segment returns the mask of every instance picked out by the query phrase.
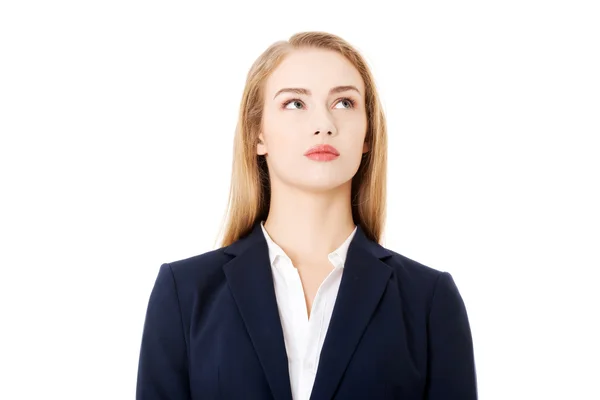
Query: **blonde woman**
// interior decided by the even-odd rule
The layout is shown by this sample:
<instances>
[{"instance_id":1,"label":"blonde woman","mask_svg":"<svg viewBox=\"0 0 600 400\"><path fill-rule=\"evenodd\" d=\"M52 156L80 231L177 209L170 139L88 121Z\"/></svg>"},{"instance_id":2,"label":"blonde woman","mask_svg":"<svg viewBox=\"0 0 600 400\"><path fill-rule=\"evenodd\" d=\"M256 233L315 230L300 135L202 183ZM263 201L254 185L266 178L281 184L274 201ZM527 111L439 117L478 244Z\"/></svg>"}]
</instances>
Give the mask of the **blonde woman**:
<instances>
[{"instance_id":1,"label":"blonde woman","mask_svg":"<svg viewBox=\"0 0 600 400\"><path fill-rule=\"evenodd\" d=\"M387 127L372 75L363 57L342 38L323 32L302 32L270 46L253 64L247 76L234 143L233 172L227 218L220 249L161 265L149 302L143 331L137 381L137 400L230 399L322 400L335 399L391 399L468 400L478 398L472 339L465 305L451 275L418 263L379 244L386 214Z\"/></svg>"}]
</instances>

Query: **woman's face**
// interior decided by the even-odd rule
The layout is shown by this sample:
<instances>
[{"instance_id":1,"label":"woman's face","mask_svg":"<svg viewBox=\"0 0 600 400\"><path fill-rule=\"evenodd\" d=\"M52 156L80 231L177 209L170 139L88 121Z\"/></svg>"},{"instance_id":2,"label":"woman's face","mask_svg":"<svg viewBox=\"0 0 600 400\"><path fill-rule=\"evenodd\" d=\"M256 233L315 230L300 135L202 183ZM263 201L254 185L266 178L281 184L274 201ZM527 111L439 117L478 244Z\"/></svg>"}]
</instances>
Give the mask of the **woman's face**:
<instances>
[{"instance_id":1,"label":"woman's face","mask_svg":"<svg viewBox=\"0 0 600 400\"><path fill-rule=\"evenodd\" d=\"M287 185L313 191L330 190L350 181L359 168L362 154L369 150L365 141L367 125L363 80L352 64L341 55L335 52L321 49L301 49L290 53L266 81L262 130L260 134L261 143L257 144L257 154L266 156L271 182L275 180ZM336 148L339 156L331 161L317 161L304 155L308 149L319 144L328 144ZM284 89L302 89L295 92Z\"/></svg>"}]
</instances>

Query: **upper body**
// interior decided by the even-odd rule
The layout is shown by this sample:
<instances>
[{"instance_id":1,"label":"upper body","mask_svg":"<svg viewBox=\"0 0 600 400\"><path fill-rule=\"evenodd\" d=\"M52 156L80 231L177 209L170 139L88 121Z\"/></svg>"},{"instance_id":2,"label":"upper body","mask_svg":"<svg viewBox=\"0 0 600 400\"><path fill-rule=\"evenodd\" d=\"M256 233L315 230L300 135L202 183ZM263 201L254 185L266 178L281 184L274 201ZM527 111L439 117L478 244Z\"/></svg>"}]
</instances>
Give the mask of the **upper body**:
<instances>
[{"instance_id":1,"label":"upper body","mask_svg":"<svg viewBox=\"0 0 600 400\"><path fill-rule=\"evenodd\" d=\"M171 399L292 399L289 365L266 237L258 222L249 234L229 246L193 257L161 265L150 299L143 332L138 375L137 398L146 400ZM350 242L330 321L322 346L310 399L391 399L468 400L477 398L473 345L465 306L451 275L423 265L368 239L359 224Z\"/></svg>"},{"instance_id":2,"label":"upper body","mask_svg":"<svg viewBox=\"0 0 600 400\"><path fill-rule=\"evenodd\" d=\"M465 306L451 275L428 267L380 245L386 211L387 125L372 73L362 55L341 37L324 32L300 32L273 44L260 55L248 72L236 129L227 222L220 248L161 266L149 300L140 353L137 392L137 400L238 399L314 400L345 399L388 399L471 400L477 397L472 339Z\"/></svg>"}]
</instances>

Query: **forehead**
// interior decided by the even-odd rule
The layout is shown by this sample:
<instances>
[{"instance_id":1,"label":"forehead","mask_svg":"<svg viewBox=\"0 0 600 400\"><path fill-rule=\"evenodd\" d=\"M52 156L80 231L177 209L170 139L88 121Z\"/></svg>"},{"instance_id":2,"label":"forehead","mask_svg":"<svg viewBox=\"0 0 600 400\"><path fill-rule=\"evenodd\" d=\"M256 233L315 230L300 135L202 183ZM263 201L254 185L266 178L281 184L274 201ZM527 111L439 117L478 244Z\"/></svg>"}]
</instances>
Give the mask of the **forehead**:
<instances>
[{"instance_id":1,"label":"forehead","mask_svg":"<svg viewBox=\"0 0 600 400\"><path fill-rule=\"evenodd\" d=\"M310 89L314 94L327 94L331 86L354 85L364 94L364 83L357 69L342 55L334 51L319 49L299 49L291 52L271 74L267 80L265 86L267 98L272 98L276 91L285 87L293 87Z\"/></svg>"}]
</instances>

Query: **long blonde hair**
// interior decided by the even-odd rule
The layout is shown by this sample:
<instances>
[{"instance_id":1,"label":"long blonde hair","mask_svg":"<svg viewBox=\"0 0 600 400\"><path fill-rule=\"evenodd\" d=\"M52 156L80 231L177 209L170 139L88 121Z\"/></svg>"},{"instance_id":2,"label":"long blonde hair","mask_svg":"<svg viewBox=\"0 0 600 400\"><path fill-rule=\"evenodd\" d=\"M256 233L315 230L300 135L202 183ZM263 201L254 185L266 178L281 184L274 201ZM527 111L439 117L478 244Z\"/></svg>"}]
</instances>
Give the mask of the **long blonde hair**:
<instances>
[{"instance_id":1,"label":"long blonde hair","mask_svg":"<svg viewBox=\"0 0 600 400\"><path fill-rule=\"evenodd\" d=\"M365 84L365 99L367 118L367 127L366 140L369 150L363 157L357 172L352 180L351 204L354 223L360 224L367 237L380 243L386 216L387 137L387 130L385 117L371 72L364 58L347 42L334 34L313 31L296 33L287 41L277 41L267 48L252 65L248 73L240 107L234 140L232 173L224 233L220 246L227 246L246 235L259 220L265 220L269 211L270 197L270 185L265 157L255 154L262 121L264 88L266 79L291 51L302 48L317 48L336 51L350 61L359 72Z\"/></svg>"}]
</instances>

